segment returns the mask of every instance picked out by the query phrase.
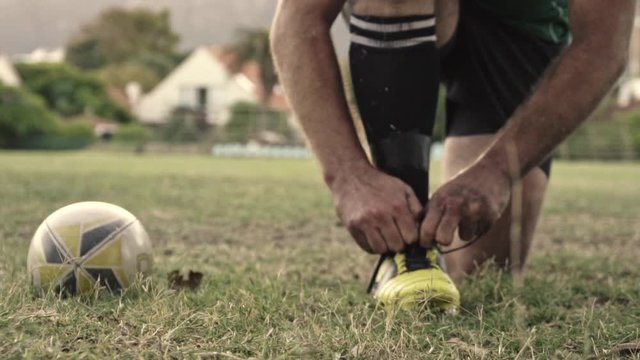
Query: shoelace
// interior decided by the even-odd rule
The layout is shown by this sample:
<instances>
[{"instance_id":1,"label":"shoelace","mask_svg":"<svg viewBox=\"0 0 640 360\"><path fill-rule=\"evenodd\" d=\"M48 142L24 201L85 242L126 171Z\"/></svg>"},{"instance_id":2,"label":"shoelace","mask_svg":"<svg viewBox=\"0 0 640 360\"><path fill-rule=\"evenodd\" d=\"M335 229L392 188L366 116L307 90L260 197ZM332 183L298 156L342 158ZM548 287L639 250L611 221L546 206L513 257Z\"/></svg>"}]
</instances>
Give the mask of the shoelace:
<instances>
[{"instance_id":1,"label":"shoelace","mask_svg":"<svg viewBox=\"0 0 640 360\"><path fill-rule=\"evenodd\" d=\"M406 260L405 265L408 271L413 271L428 268L432 266L430 259L426 256L428 250L417 245L412 245L407 248L405 252L405 258Z\"/></svg>"},{"instance_id":2,"label":"shoelace","mask_svg":"<svg viewBox=\"0 0 640 360\"><path fill-rule=\"evenodd\" d=\"M386 259L391 257L394 255L390 254L385 254L380 256L378 261L371 276L370 281L367 287L367 293L371 293L373 289L377 275L380 269L380 268Z\"/></svg>"},{"instance_id":3,"label":"shoelace","mask_svg":"<svg viewBox=\"0 0 640 360\"><path fill-rule=\"evenodd\" d=\"M443 255L449 254L455 252L462 250L472 245L482 238L480 237L482 236L477 236L471 240L467 242L463 245L457 248L447 250L443 250L440 246L436 244L435 247L440 254Z\"/></svg>"},{"instance_id":4,"label":"shoelace","mask_svg":"<svg viewBox=\"0 0 640 360\"><path fill-rule=\"evenodd\" d=\"M427 255L427 249L421 247L417 245L412 245L405 252L405 266L408 271L412 271L431 268L433 265ZM371 293L381 266L386 260L395 256L392 252L387 254L381 255L376 265L366 291Z\"/></svg>"}]
</instances>

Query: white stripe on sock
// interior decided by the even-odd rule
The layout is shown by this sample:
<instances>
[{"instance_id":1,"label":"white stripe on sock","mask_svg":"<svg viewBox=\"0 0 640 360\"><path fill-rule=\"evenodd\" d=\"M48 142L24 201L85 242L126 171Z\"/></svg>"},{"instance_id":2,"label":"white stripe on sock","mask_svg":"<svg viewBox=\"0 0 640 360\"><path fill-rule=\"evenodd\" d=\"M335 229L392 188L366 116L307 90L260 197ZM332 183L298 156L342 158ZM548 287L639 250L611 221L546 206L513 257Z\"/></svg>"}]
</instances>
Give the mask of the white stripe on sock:
<instances>
[{"instance_id":1,"label":"white stripe on sock","mask_svg":"<svg viewBox=\"0 0 640 360\"><path fill-rule=\"evenodd\" d=\"M436 25L436 21L435 17L430 19L420 20L410 22L391 24L382 24L370 22L351 16L351 24L359 28L366 30L380 32L396 32L409 31L433 27Z\"/></svg>"},{"instance_id":2,"label":"white stripe on sock","mask_svg":"<svg viewBox=\"0 0 640 360\"><path fill-rule=\"evenodd\" d=\"M435 42L437 38L436 35L420 37L402 40L393 40L389 41L379 40L369 38L354 34L351 34L351 42L371 47L389 49L409 47L418 45L424 43L431 42Z\"/></svg>"}]
</instances>

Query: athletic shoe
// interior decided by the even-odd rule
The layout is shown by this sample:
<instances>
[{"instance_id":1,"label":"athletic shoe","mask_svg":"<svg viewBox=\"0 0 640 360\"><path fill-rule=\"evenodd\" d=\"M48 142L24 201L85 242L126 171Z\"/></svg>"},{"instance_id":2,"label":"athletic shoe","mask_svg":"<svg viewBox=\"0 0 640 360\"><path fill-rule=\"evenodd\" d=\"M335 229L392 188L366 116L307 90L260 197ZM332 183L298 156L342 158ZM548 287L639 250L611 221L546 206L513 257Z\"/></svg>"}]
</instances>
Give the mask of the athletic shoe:
<instances>
[{"instance_id":1,"label":"athletic shoe","mask_svg":"<svg viewBox=\"0 0 640 360\"><path fill-rule=\"evenodd\" d=\"M404 252L393 255L386 255L381 258L371 280L369 291L379 301L386 306L397 306L404 309L408 309L425 306L428 308L442 310L446 312L456 312L460 304L460 294L454 283L438 264L436 248L428 250L413 245Z\"/></svg>"}]
</instances>

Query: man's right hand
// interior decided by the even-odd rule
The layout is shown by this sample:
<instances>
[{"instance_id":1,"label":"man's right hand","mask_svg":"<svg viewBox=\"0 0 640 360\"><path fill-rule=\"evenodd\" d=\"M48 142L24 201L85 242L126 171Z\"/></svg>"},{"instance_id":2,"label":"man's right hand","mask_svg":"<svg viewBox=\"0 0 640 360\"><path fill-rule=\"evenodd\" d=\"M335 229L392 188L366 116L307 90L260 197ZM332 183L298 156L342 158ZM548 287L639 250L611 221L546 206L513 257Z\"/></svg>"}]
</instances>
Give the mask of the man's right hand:
<instances>
[{"instance_id":1,"label":"man's right hand","mask_svg":"<svg viewBox=\"0 0 640 360\"><path fill-rule=\"evenodd\" d=\"M423 215L423 208L413 191L407 184L370 166L365 166L356 170L352 169L348 175L336 178L330 186L332 190L338 215L360 247L370 253L383 254L389 252L400 252L407 245L417 243L419 234L419 224Z\"/></svg>"},{"instance_id":2,"label":"man's right hand","mask_svg":"<svg viewBox=\"0 0 640 360\"><path fill-rule=\"evenodd\" d=\"M280 0L272 31L272 49L283 86L322 169L325 178L334 196L338 214L360 246L369 253L383 253L402 250L406 244L416 243L418 236L418 221L422 207L411 189L401 181L378 171L370 165L356 134L346 98L340 71L330 33L331 25L342 10L345 0Z\"/></svg>"}]
</instances>

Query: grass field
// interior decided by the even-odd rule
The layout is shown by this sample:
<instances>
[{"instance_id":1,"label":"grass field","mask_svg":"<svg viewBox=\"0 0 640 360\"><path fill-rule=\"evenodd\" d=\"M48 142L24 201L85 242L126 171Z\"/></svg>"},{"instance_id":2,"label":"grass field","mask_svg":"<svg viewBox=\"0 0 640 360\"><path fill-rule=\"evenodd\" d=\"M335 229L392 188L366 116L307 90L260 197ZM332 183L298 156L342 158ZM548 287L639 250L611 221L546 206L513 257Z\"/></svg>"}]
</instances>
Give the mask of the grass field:
<instances>
[{"instance_id":1,"label":"grass field","mask_svg":"<svg viewBox=\"0 0 640 360\"><path fill-rule=\"evenodd\" d=\"M619 344L640 340L640 200L640 164L558 163L554 169L550 192L523 287L514 287L509 275L490 268L462 284L463 310L458 316L440 316L427 313L385 312L363 292L375 258L360 253L342 228L336 226L332 203L312 161L234 160L194 157L90 153L0 153L0 358L200 358L219 359L264 358L346 359L482 358L500 359L601 357ZM86 299L33 298L29 288L25 268L29 240L38 225L50 212L68 203L95 199L119 204L138 216L155 242L156 267L152 283L124 297L108 296ZM173 269L202 271L206 276L198 291L169 291L166 274ZM640 359L640 352L626 351L631 358Z\"/></svg>"}]
</instances>

